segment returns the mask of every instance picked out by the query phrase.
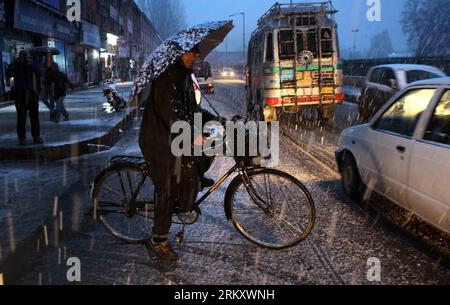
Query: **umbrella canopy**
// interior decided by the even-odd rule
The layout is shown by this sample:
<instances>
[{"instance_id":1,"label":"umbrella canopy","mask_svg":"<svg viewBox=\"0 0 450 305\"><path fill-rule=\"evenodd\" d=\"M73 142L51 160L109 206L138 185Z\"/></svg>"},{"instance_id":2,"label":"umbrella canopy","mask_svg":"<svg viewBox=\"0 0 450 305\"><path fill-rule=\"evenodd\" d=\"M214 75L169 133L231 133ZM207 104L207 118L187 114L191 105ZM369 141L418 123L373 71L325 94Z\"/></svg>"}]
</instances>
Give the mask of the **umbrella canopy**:
<instances>
[{"instance_id":1,"label":"umbrella canopy","mask_svg":"<svg viewBox=\"0 0 450 305\"><path fill-rule=\"evenodd\" d=\"M43 46L39 46L41 47L36 47L29 50L30 53L33 54L45 54L50 53L54 55L59 55L60 53L61 52L57 49L53 47Z\"/></svg>"},{"instance_id":2,"label":"umbrella canopy","mask_svg":"<svg viewBox=\"0 0 450 305\"><path fill-rule=\"evenodd\" d=\"M133 86L132 97L136 96L150 84L155 79L163 73L186 53L192 50L195 46L199 47L201 55L204 58L222 42L228 34L234 27L232 21L222 21L218 22L212 22L199 25L182 31L174 35L162 43L150 56L145 62Z\"/></svg>"}]
</instances>

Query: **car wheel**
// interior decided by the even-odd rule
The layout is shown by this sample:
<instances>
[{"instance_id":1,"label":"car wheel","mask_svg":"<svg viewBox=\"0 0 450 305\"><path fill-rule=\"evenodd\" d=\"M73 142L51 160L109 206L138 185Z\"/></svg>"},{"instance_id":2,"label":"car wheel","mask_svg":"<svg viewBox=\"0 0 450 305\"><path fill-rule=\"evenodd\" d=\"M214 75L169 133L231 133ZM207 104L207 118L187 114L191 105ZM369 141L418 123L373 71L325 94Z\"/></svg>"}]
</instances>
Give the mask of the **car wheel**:
<instances>
[{"instance_id":1,"label":"car wheel","mask_svg":"<svg viewBox=\"0 0 450 305\"><path fill-rule=\"evenodd\" d=\"M356 201L360 201L362 198L365 191L365 186L361 178L355 161L353 157L349 154L345 154L343 158L341 170L342 181L342 185L345 192L349 197Z\"/></svg>"}]
</instances>

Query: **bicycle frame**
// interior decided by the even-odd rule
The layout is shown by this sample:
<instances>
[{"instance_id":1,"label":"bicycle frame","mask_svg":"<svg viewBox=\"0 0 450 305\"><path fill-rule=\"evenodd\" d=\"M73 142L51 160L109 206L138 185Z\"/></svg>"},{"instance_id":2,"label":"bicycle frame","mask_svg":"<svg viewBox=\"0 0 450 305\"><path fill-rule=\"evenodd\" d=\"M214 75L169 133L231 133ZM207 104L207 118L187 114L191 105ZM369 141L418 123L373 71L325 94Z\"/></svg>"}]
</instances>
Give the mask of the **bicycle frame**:
<instances>
[{"instance_id":1,"label":"bicycle frame","mask_svg":"<svg viewBox=\"0 0 450 305\"><path fill-rule=\"evenodd\" d=\"M228 171L216 184L212 187L195 203L195 207L198 207L212 195L231 175L239 169L239 166L236 164L233 168Z\"/></svg>"},{"instance_id":2,"label":"bicycle frame","mask_svg":"<svg viewBox=\"0 0 450 305\"><path fill-rule=\"evenodd\" d=\"M248 168L246 167L241 167L236 163L223 177L202 196L194 205L196 209L200 207L225 181L237 171L239 171L239 174L245 182L244 184L251 198L257 206L261 208L265 213L268 213L269 207L265 200L261 198L251 184L247 174ZM143 174L142 172L143 177L136 189L133 193L131 200L129 201L130 207L135 206L136 199L148 176L148 171L144 170ZM119 173L120 181L122 179ZM122 180L120 184L123 184Z\"/></svg>"},{"instance_id":3,"label":"bicycle frame","mask_svg":"<svg viewBox=\"0 0 450 305\"><path fill-rule=\"evenodd\" d=\"M232 222L237 231L251 242L265 248L276 250L286 249L297 244L306 238L312 230L315 220L315 209L313 200L307 189L294 177L281 171L260 166L258 160L250 160L250 157L234 157L235 163L219 181L209 189L202 192L201 198L195 202L193 210L189 213L185 213L179 209L173 210L173 216L178 217L178 220L172 219L172 223L182 225L182 229L176 236L176 240L179 244L183 242L186 227L197 223L201 214L200 206L231 177L232 181L227 188L223 200L226 219ZM149 174L150 169L141 157L117 156L111 160L109 167L98 176L93 186L92 197L94 201L93 215L100 215L99 219L108 231L117 238L128 243L135 244L147 242L150 235L150 219L155 220L156 205L152 198L155 190ZM278 183L271 180L271 175L293 184L296 191L300 196L305 195L307 200L306 204L310 212L307 227L293 225L298 222L296 219L286 218L286 208L291 209L290 202L296 198L287 198L281 190L276 187L272 190L272 186ZM268 221L275 224L275 228L271 227L267 230L276 230L278 228L292 236L287 239L282 235L280 240L266 240L264 236L257 237L250 231L246 231L242 223L246 219L241 219L239 210L243 203L245 210L264 217L258 221ZM137 221L142 221L144 231L140 230L134 233L130 233L131 225L126 223L119 228L115 216L111 219L106 215L116 213L127 219L138 217ZM282 195L281 200L273 199L272 195ZM303 218L303 214L294 214L294 218ZM283 223L291 227L286 229L282 227ZM109 183L111 177L115 185ZM282 204L282 208L278 208L278 203ZM104 190L107 196L103 199ZM146 184L148 178L150 186ZM247 211L244 215L250 216ZM274 231L270 234L279 234Z\"/></svg>"}]
</instances>

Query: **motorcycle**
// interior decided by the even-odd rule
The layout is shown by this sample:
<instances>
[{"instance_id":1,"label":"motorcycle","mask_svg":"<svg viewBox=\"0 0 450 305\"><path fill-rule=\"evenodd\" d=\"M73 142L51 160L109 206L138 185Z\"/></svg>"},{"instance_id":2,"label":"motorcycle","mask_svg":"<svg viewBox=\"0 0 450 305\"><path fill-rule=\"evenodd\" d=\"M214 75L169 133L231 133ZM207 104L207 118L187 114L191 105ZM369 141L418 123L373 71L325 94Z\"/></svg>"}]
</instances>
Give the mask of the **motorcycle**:
<instances>
[{"instance_id":1,"label":"motorcycle","mask_svg":"<svg viewBox=\"0 0 450 305\"><path fill-rule=\"evenodd\" d=\"M117 90L115 84L111 83L106 83L103 89L103 93L107 100L107 102L103 104L103 109L108 113L119 112L127 106L127 103L125 99Z\"/></svg>"}]
</instances>

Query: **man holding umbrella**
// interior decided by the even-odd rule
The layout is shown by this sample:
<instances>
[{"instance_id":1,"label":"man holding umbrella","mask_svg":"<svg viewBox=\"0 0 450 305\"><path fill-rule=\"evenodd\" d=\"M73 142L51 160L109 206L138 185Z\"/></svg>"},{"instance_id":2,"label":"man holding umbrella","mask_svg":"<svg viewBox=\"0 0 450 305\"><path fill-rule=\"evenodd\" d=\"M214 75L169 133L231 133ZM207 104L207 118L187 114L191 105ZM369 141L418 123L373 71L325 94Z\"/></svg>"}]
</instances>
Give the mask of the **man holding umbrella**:
<instances>
[{"instance_id":1,"label":"man holding umbrella","mask_svg":"<svg viewBox=\"0 0 450 305\"><path fill-rule=\"evenodd\" d=\"M135 83L133 96L139 96L145 103L145 111L143 117L139 141L142 152L150 170L149 175L152 179L156 189L155 198L155 215L153 233L146 247L151 249L162 259L172 261L178 259L168 240L168 236L174 212L190 212L195 208L194 204L199 191L204 187L212 186L214 181L204 178L204 174L209 168L213 160L206 157L194 157L188 156L176 157L172 154L171 147L172 141L177 135L171 134L171 126L178 121L185 121L194 129L194 113L202 113L203 123L219 118L201 109L196 101L194 84L192 77L194 64L199 55L205 56L218 45L233 27L232 22L221 22L200 26L181 32L162 44L145 63ZM192 147L203 145L204 139L203 136L193 140Z\"/></svg>"},{"instance_id":2,"label":"man holding umbrella","mask_svg":"<svg viewBox=\"0 0 450 305\"><path fill-rule=\"evenodd\" d=\"M181 59L172 66L152 83L151 94L143 118L140 137L140 146L146 160L150 165L151 176L156 188L155 224L152 237L148 245L160 258L168 260L177 260L177 255L173 250L167 238L172 222L172 216L177 206L184 212L188 212L202 187L212 186L214 181L203 178L204 174L212 164L212 160L205 157L187 157L175 158L171 152L171 143L175 135L171 134L171 125L178 121L187 121L194 129L194 113L202 113L204 123L216 119L216 117L198 107L195 96L194 85L191 75L194 64L199 55L198 47L182 55ZM203 145L203 137L194 140L193 145Z\"/></svg>"}]
</instances>

